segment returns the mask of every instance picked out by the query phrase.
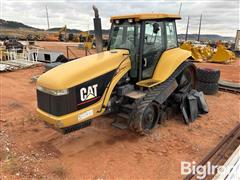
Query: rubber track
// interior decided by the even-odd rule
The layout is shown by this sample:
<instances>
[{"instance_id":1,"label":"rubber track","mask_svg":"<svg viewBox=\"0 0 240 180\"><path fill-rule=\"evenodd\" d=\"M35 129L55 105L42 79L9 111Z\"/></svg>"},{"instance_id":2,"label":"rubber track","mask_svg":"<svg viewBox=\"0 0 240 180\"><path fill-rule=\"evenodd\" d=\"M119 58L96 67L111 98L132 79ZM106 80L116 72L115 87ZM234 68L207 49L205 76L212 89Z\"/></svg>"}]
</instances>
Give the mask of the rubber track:
<instances>
[{"instance_id":1,"label":"rubber track","mask_svg":"<svg viewBox=\"0 0 240 180\"><path fill-rule=\"evenodd\" d=\"M149 131L144 131L144 129L142 127L140 119L142 118L145 108L152 102L156 99L156 97L160 95L162 91L166 89L166 87L168 87L184 69L191 66L195 67L192 62L184 61L186 62L182 63L168 79L162 83L152 88L149 88L147 91L146 95L142 99L138 100L135 101L133 106L134 108L130 116L131 119L129 125L129 129L134 132L140 135L148 134L151 132Z\"/></svg>"}]
</instances>

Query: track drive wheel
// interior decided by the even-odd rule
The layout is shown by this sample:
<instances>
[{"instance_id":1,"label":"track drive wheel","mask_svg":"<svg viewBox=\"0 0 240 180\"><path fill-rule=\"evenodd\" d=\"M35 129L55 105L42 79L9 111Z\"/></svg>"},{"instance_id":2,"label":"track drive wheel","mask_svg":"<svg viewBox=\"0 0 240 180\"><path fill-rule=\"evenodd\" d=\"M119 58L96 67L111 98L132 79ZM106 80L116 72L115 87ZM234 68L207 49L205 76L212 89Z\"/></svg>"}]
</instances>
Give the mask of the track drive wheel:
<instances>
[{"instance_id":1,"label":"track drive wheel","mask_svg":"<svg viewBox=\"0 0 240 180\"><path fill-rule=\"evenodd\" d=\"M131 130L140 135L149 134L155 126L157 124L159 117L159 107L157 103L153 102L150 103L143 106L135 112L129 125L130 130Z\"/></svg>"}]
</instances>

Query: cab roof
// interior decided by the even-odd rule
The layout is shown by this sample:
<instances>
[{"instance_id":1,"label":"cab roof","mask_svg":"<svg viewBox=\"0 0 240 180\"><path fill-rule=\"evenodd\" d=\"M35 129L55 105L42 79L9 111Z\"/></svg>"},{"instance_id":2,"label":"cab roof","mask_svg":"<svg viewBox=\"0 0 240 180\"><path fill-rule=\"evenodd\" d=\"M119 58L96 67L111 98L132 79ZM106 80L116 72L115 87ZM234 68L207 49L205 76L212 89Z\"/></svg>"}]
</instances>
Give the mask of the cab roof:
<instances>
[{"instance_id":1,"label":"cab roof","mask_svg":"<svg viewBox=\"0 0 240 180\"><path fill-rule=\"evenodd\" d=\"M176 14L172 14L158 13L146 13L144 14L132 14L128 15L112 16L111 19L111 23L113 20L128 19L134 19L136 21L144 20L159 19L181 19L180 15Z\"/></svg>"}]
</instances>

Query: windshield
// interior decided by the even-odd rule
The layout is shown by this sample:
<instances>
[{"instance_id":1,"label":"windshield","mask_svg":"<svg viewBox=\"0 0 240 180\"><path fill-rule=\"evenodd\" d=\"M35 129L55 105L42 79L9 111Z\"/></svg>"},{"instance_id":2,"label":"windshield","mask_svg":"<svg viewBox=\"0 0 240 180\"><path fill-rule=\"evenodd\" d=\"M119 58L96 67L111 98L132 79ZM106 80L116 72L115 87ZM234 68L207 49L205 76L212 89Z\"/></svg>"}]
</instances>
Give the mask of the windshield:
<instances>
[{"instance_id":1,"label":"windshield","mask_svg":"<svg viewBox=\"0 0 240 180\"><path fill-rule=\"evenodd\" d=\"M127 49L131 52L129 53L134 53L131 51L135 51L138 46L139 42L140 30L140 24L131 24L127 22L125 22L121 24L114 24L112 28L111 38L110 45L110 49L119 49L119 48Z\"/></svg>"}]
</instances>

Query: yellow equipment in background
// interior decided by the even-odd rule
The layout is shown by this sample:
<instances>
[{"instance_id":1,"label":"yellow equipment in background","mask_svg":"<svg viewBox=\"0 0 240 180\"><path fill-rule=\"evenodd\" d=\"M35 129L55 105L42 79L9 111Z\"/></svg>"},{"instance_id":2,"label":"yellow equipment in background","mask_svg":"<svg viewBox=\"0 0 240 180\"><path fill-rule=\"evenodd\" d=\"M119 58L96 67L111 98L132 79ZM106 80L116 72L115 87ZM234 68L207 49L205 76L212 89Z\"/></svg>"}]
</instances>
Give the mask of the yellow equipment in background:
<instances>
[{"instance_id":1,"label":"yellow equipment in background","mask_svg":"<svg viewBox=\"0 0 240 180\"><path fill-rule=\"evenodd\" d=\"M59 31L59 41L66 41L67 39L67 27L65 24Z\"/></svg>"},{"instance_id":2,"label":"yellow equipment in background","mask_svg":"<svg viewBox=\"0 0 240 180\"><path fill-rule=\"evenodd\" d=\"M192 51L192 56L196 62L202 62L203 60L203 58L201 52L201 47L197 47L193 46L192 50L191 53Z\"/></svg>"},{"instance_id":3,"label":"yellow equipment in background","mask_svg":"<svg viewBox=\"0 0 240 180\"><path fill-rule=\"evenodd\" d=\"M191 42L183 42L180 46L181 49L187 50L191 52L192 54L192 58L193 58L195 62L201 62L204 60L210 62L222 63L226 63L233 59L235 59L235 55L232 51L228 50L227 49L222 43L219 43L217 47L217 52L216 50L215 54L213 50L209 45L205 47L198 46L194 46Z\"/></svg>"},{"instance_id":4,"label":"yellow equipment in background","mask_svg":"<svg viewBox=\"0 0 240 180\"><path fill-rule=\"evenodd\" d=\"M208 44L206 47L201 48L201 54L204 60L206 60L212 57L213 53L214 53L212 49Z\"/></svg>"},{"instance_id":5,"label":"yellow equipment in background","mask_svg":"<svg viewBox=\"0 0 240 180\"><path fill-rule=\"evenodd\" d=\"M235 55L232 51L228 50L227 49L223 44L220 44L217 46L217 50L215 54L214 53L211 59L209 59L209 62L224 63L226 63L233 59L235 59Z\"/></svg>"},{"instance_id":6,"label":"yellow equipment in background","mask_svg":"<svg viewBox=\"0 0 240 180\"><path fill-rule=\"evenodd\" d=\"M194 60L194 61L198 62L202 62L203 60L203 58L201 54L201 49L202 48L193 46L191 42L183 42L180 46L180 48L191 52L192 53L192 57Z\"/></svg>"},{"instance_id":7,"label":"yellow equipment in background","mask_svg":"<svg viewBox=\"0 0 240 180\"><path fill-rule=\"evenodd\" d=\"M80 32L79 41L84 43L84 48L88 49L92 49L93 45L93 42L94 36L92 35L88 32Z\"/></svg>"},{"instance_id":8,"label":"yellow equipment in background","mask_svg":"<svg viewBox=\"0 0 240 180\"><path fill-rule=\"evenodd\" d=\"M180 46L180 48L186 50L191 51L193 46L191 43L186 41L187 42L183 42Z\"/></svg>"},{"instance_id":9,"label":"yellow equipment in background","mask_svg":"<svg viewBox=\"0 0 240 180\"><path fill-rule=\"evenodd\" d=\"M65 25L61 28L60 28L58 32L48 32L46 36L47 37L44 37L45 40L50 41L67 41L67 26Z\"/></svg>"}]
</instances>

